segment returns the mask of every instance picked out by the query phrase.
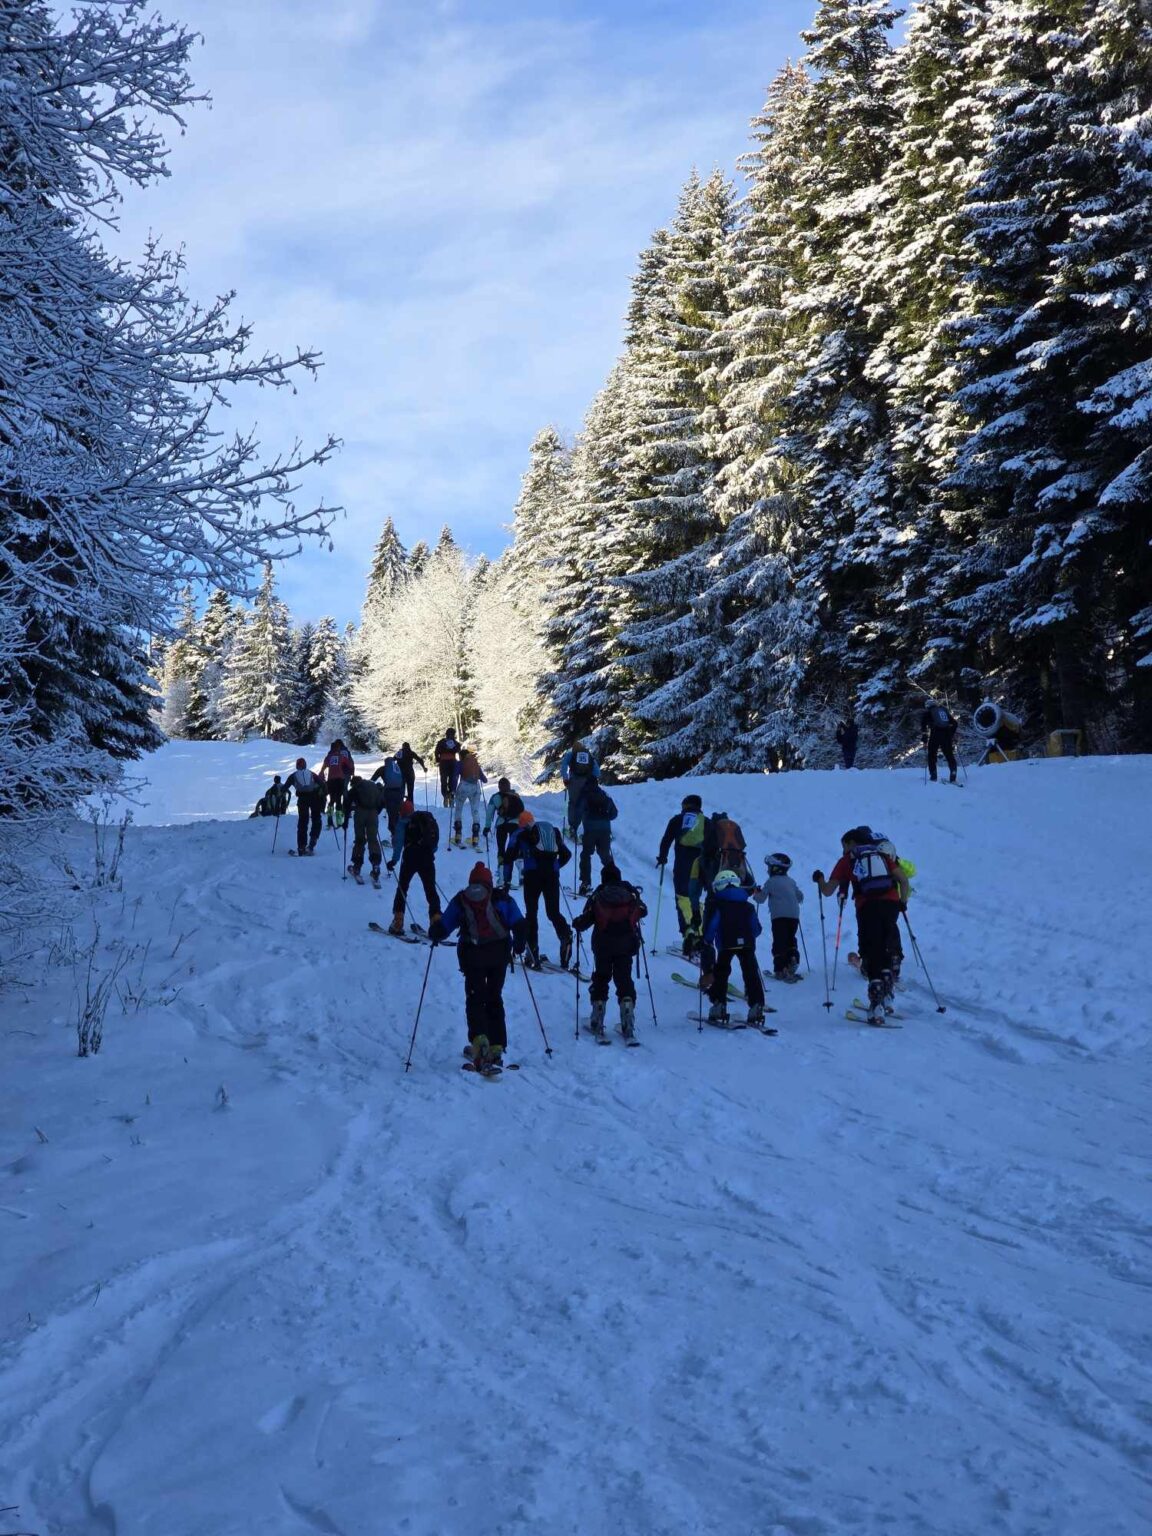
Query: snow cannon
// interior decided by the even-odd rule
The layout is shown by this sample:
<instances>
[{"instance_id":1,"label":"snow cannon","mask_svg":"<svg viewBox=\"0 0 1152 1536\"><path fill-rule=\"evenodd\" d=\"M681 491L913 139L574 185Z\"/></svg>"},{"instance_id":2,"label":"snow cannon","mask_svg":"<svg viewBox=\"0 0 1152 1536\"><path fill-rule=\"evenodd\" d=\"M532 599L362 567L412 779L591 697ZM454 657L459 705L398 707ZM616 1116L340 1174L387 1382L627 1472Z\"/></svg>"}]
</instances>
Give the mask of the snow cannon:
<instances>
[{"instance_id":1,"label":"snow cannon","mask_svg":"<svg viewBox=\"0 0 1152 1536\"><path fill-rule=\"evenodd\" d=\"M979 765L984 765L994 762L1007 762L1019 759L1023 753L1020 744L1024 726L1021 720L994 702L985 700L976 710L973 716L973 725L986 738L986 748Z\"/></svg>"}]
</instances>

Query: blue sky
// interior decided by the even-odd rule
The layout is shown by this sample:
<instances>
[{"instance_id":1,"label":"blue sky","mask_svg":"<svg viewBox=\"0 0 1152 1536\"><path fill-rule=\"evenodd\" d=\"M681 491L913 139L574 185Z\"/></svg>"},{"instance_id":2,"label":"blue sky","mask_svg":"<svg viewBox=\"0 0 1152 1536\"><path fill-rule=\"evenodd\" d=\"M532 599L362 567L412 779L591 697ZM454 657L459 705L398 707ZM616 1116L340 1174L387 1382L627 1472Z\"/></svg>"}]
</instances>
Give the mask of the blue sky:
<instances>
[{"instance_id":1,"label":"blue sky","mask_svg":"<svg viewBox=\"0 0 1152 1536\"><path fill-rule=\"evenodd\" d=\"M232 288L261 348L313 347L325 354L321 379L292 398L260 392L236 401L236 425L257 421L267 450L334 432L346 442L341 455L309 478L304 499L344 505L332 553L316 548L281 568L281 591L299 618L356 618L371 546L389 514L408 545L449 523L473 552L499 553L534 432L551 422L570 438L617 355L634 259L656 227L668 221L691 168L733 170L772 77L787 58L799 55L816 0L627 0L422 0L165 0L160 9L204 35L190 68L214 104L190 112L186 135L172 139L171 178L124 204L120 249L137 250L149 229L187 250L189 291L204 298Z\"/></svg>"}]
</instances>

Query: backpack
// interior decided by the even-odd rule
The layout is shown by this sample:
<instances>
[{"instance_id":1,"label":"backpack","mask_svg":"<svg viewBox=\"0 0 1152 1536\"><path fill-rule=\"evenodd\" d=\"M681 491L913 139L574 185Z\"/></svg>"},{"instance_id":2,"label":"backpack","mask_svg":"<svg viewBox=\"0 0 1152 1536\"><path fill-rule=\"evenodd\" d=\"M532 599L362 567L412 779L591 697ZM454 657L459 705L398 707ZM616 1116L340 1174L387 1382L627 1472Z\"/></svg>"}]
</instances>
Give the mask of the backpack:
<instances>
[{"instance_id":1,"label":"backpack","mask_svg":"<svg viewBox=\"0 0 1152 1536\"><path fill-rule=\"evenodd\" d=\"M601 935L613 931L617 934L626 929L630 936L637 937L639 928L639 904L636 891L632 887L621 885L600 886L594 896L592 908L596 932Z\"/></svg>"},{"instance_id":2,"label":"backpack","mask_svg":"<svg viewBox=\"0 0 1152 1536\"><path fill-rule=\"evenodd\" d=\"M534 826L536 851L540 854L555 856L558 852L557 831L555 827L546 822L537 822Z\"/></svg>"},{"instance_id":3,"label":"backpack","mask_svg":"<svg viewBox=\"0 0 1152 1536\"><path fill-rule=\"evenodd\" d=\"M706 820L702 812L688 811L683 813L681 820L681 829L676 841L679 847L688 848L698 848L703 844Z\"/></svg>"},{"instance_id":4,"label":"backpack","mask_svg":"<svg viewBox=\"0 0 1152 1536\"><path fill-rule=\"evenodd\" d=\"M382 782L385 787L391 789L402 789L404 784L403 772L400 764L395 757L389 757L383 765Z\"/></svg>"},{"instance_id":5,"label":"backpack","mask_svg":"<svg viewBox=\"0 0 1152 1536\"><path fill-rule=\"evenodd\" d=\"M460 894L463 927L468 942L476 945L502 942L507 943L509 931L496 909L491 891L483 886L471 886ZM472 896L472 891L481 891L480 896Z\"/></svg>"},{"instance_id":6,"label":"backpack","mask_svg":"<svg viewBox=\"0 0 1152 1536\"><path fill-rule=\"evenodd\" d=\"M593 763L592 754L586 749L579 749L573 753L569 776L583 777L589 775L593 769Z\"/></svg>"},{"instance_id":7,"label":"backpack","mask_svg":"<svg viewBox=\"0 0 1152 1536\"><path fill-rule=\"evenodd\" d=\"M435 852L438 846L439 826L434 816L428 811L415 811L409 820L405 834L405 848L425 849Z\"/></svg>"},{"instance_id":8,"label":"backpack","mask_svg":"<svg viewBox=\"0 0 1152 1536\"><path fill-rule=\"evenodd\" d=\"M616 818L617 808L609 795L599 785L594 785L586 794L583 801L583 819L610 821Z\"/></svg>"},{"instance_id":9,"label":"backpack","mask_svg":"<svg viewBox=\"0 0 1152 1536\"><path fill-rule=\"evenodd\" d=\"M946 729L952 724L950 713L945 706L937 704L932 706L930 716L932 724L935 729Z\"/></svg>"},{"instance_id":10,"label":"backpack","mask_svg":"<svg viewBox=\"0 0 1152 1536\"><path fill-rule=\"evenodd\" d=\"M363 809L378 812L384 808L387 799L384 787L377 781L361 781L357 788L355 796L355 804Z\"/></svg>"},{"instance_id":11,"label":"backpack","mask_svg":"<svg viewBox=\"0 0 1152 1536\"><path fill-rule=\"evenodd\" d=\"M502 822L516 822L525 809L522 799L517 794L511 792L500 795L498 814Z\"/></svg>"},{"instance_id":12,"label":"backpack","mask_svg":"<svg viewBox=\"0 0 1152 1536\"><path fill-rule=\"evenodd\" d=\"M861 845L854 850L851 878L857 895L867 897L885 894L895 888L896 882L891 871L890 862L877 845Z\"/></svg>"},{"instance_id":13,"label":"backpack","mask_svg":"<svg viewBox=\"0 0 1152 1536\"><path fill-rule=\"evenodd\" d=\"M319 782L312 770L306 768L294 770L294 779L298 795L313 793L319 786Z\"/></svg>"}]
</instances>

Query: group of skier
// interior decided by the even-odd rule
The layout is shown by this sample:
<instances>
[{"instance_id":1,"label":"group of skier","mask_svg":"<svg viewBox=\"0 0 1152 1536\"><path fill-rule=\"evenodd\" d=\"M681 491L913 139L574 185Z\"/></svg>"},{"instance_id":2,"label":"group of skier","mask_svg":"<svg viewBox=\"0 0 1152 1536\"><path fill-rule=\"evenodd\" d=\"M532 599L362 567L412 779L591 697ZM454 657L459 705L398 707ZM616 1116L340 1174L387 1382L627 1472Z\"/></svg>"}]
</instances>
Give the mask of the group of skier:
<instances>
[{"instance_id":1,"label":"group of skier","mask_svg":"<svg viewBox=\"0 0 1152 1536\"><path fill-rule=\"evenodd\" d=\"M639 887L624 878L611 850L617 807L602 785L596 754L579 741L562 758L565 806L561 825L528 809L507 778L501 778L484 811L483 830L490 863L476 862L463 888L443 903L435 871L441 831L435 813L414 807L414 764L425 765L406 742L365 779L341 741L335 741L316 773L299 757L294 772L265 792L283 815L294 792L298 808L297 854L314 853L323 825L324 807L334 830L350 817L354 837L348 871L360 883L365 854L376 886L385 863L379 820L386 816L391 849L385 867L398 873L388 934L406 938L412 882L419 881L427 903L428 927L417 932L437 946L456 934L457 959L464 979L469 1062L481 1073L498 1071L508 1042L502 988L516 956L527 969L574 971L580 937L587 934L592 955L590 1033L605 1041L609 992L617 992L620 1035L635 1042L636 967L643 948L641 925L649 913ZM731 1028L728 1009L733 966L739 966L748 1010L744 1026L765 1028L766 995L757 952L764 904L771 920L772 976L783 984L801 980L798 940L804 894L790 873L792 860L782 851L767 855L765 879L753 877L742 829L723 809L706 816L699 794L688 794L665 828L656 857L662 891L669 857L681 946L673 952L699 965L699 990L708 998L708 1023ZM897 919L909 896L908 866L884 837L859 826L843 836L841 854L827 878L819 868L812 877L821 895L854 896L861 970L869 983L868 1023L884 1022L902 959ZM487 782L478 759L449 730L434 749L443 806L452 810L451 846L463 847L463 811L471 813L471 846L480 844L480 787ZM574 857L566 836L580 845L579 892L586 902L577 916L565 917L561 873ZM558 943L558 965L550 962L541 945L540 905ZM524 910L511 894L518 870ZM599 884L592 884L592 856L600 861Z\"/></svg>"},{"instance_id":2,"label":"group of skier","mask_svg":"<svg viewBox=\"0 0 1152 1536\"><path fill-rule=\"evenodd\" d=\"M926 754L927 777L932 782L938 782L938 758L943 755L949 770L949 784L959 785L957 760L954 744L958 729L958 720L947 704L930 697L923 697L918 706L921 745ZM840 750L843 768L848 769L854 768L859 741L859 725L850 709L838 722L835 733L835 740Z\"/></svg>"}]
</instances>

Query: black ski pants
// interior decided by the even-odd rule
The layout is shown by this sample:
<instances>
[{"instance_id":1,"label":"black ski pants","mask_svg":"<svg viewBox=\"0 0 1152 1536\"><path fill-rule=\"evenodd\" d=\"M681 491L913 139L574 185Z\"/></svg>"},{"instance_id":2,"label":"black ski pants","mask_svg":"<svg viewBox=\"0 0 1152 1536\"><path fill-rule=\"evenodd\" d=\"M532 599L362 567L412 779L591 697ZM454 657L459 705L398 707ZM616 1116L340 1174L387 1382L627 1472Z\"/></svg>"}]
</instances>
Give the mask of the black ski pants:
<instances>
[{"instance_id":1,"label":"black ski pants","mask_svg":"<svg viewBox=\"0 0 1152 1536\"><path fill-rule=\"evenodd\" d=\"M591 865L593 852L599 857L602 871L604 864L611 861L611 831L606 827L600 830L589 831L586 827L581 844L579 875L581 885L591 885Z\"/></svg>"},{"instance_id":2,"label":"black ski pants","mask_svg":"<svg viewBox=\"0 0 1152 1536\"><path fill-rule=\"evenodd\" d=\"M622 954L599 951L594 947L593 952L594 967L588 994L592 1003L608 1001L610 984L614 984L618 1001L636 1000L636 988L633 973L634 951Z\"/></svg>"},{"instance_id":3,"label":"black ski pants","mask_svg":"<svg viewBox=\"0 0 1152 1536\"><path fill-rule=\"evenodd\" d=\"M440 913L440 903L435 880L435 855L433 850L421 847L413 848L405 845L402 853L397 883L397 890L393 905L394 914L404 913L408 890L414 878L419 878L423 886L430 916Z\"/></svg>"},{"instance_id":4,"label":"black ski pants","mask_svg":"<svg viewBox=\"0 0 1152 1536\"><path fill-rule=\"evenodd\" d=\"M928 777L933 781L937 781L938 754L942 751L949 769L951 779L955 780L957 773L957 763L953 744L956 732L953 728L942 731L930 731L927 744Z\"/></svg>"},{"instance_id":5,"label":"black ski pants","mask_svg":"<svg viewBox=\"0 0 1152 1536\"><path fill-rule=\"evenodd\" d=\"M857 910L858 940L862 974L871 982L887 979L891 972L893 956L900 946L899 925L899 903L885 899L865 901Z\"/></svg>"},{"instance_id":6,"label":"black ski pants","mask_svg":"<svg viewBox=\"0 0 1152 1536\"><path fill-rule=\"evenodd\" d=\"M379 811L356 807L353 812L354 843L351 858L351 867L358 874L362 868L365 850L367 845L372 872L378 874L382 860L382 850L379 838Z\"/></svg>"},{"instance_id":7,"label":"black ski pants","mask_svg":"<svg viewBox=\"0 0 1152 1536\"><path fill-rule=\"evenodd\" d=\"M571 930L561 910L560 874L555 865L550 869L537 868L523 871L523 892L527 931L527 945L534 955L539 955L539 902L543 900L546 915L551 923L558 938L562 941L571 937Z\"/></svg>"},{"instance_id":8,"label":"black ski pants","mask_svg":"<svg viewBox=\"0 0 1152 1536\"><path fill-rule=\"evenodd\" d=\"M771 919L773 971L778 975L791 965L799 963L799 950L797 944L797 933L800 919L794 918L779 917Z\"/></svg>"},{"instance_id":9,"label":"black ski pants","mask_svg":"<svg viewBox=\"0 0 1152 1536\"><path fill-rule=\"evenodd\" d=\"M346 819L347 815L347 804L348 782L342 778L334 778L327 781L327 810L330 818L334 809L339 807Z\"/></svg>"},{"instance_id":10,"label":"black ski pants","mask_svg":"<svg viewBox=\"0 0 1152 1536\"><path fill-rule=\"evenodd\" d=\"M415 798L414 792L415 780L414 769L410 766L406 768L402 767L403 783L403 797L414 802Z\"/></svg>"},{"instance_id":11,"label":"black ski pants","mask_svg":"<svg viewBox=\"0 0 1152 1536\"><path fill-rule=\"evenodd\" d=\"M508 968L509 953L507 944L503 941L483 945L459 944L458 961L464 978L466 1021L469 1041L481 1035L486 1036L491 1046L503 1048L507 1045L506 1019L502 992Z\"/></svg>"},{"instance_id":12,"label":"black ski pants","mask_svg":"<svg viewBox=\"0 0 1152 1536\"><path fill-rule=\"evenodd\" d=\"M708 995L711 1003L726 1003L728 985L733 959L739 960L748 1006L764 1006L765 993L754 945L740 950L723 949L718 952L713 973L713 984Z\"/></svg>"},{"instance_id":13,"label":"black ski pants","mask_svg":"<svg viewBox=\"0 0 1152 1536\"><path fill-rule=\"evenodd\" d=\"M297 828L297 854L303 855L308 847L315 847L320 838L323 827L323 807L324 791L316 788L313 792L297 796L298 823Z\"/></svg>"}]
</instances>

